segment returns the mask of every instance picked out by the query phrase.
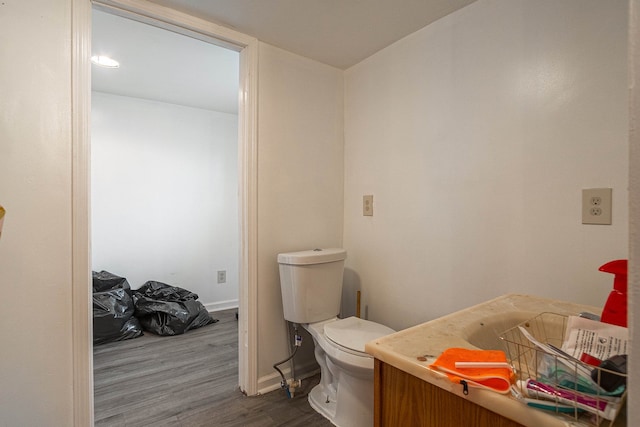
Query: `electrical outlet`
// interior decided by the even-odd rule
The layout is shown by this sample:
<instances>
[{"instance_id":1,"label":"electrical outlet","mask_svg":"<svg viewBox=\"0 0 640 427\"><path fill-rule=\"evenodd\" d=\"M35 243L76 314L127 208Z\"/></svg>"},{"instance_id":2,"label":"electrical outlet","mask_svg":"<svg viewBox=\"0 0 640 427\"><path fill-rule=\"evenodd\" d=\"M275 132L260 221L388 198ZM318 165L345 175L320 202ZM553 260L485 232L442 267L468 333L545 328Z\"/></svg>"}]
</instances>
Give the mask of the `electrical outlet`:
<instances>
[{"instance_id":1,"label":"electrical outlet","mask_svg":"<svg viewBox=\"0 0 640 427\"><path fill-rule=\"evenodd\" d=\"M611 225L612 221L612 188L595 188L591 189L582 189L582 224L590 224Z\"/></svg>"},{"instance_id":2,"label":"electrical outlet","mask_svg":"<svg viewBox=\"0 0 640 427\"><path fill-rule=\"evenodd\" d=\"M363 216L373 216L373 195L364 195L363 198Z\"/></svg>"},{"instance_id":3,"label":"electrical outlet","mask_svg":"<svg viewBox=\"0 0 640 427\"><path fill-rule=\"evenodd\" d=\"M217 284L226 283L226 271L224 270L220 270L222 271L217 271Z\"/></svg>"}]
</instances>

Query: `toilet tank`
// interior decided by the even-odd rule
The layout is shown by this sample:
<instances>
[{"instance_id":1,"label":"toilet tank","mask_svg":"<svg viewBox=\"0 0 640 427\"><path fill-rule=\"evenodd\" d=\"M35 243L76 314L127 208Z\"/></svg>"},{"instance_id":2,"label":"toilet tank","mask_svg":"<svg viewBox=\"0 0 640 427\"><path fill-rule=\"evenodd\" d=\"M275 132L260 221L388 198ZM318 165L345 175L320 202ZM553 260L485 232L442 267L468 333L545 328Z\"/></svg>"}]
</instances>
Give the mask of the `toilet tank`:
<instances>
[{"instance_id":1,"label":"toilet tank","mask_svg":"<svg viewBox=\"0 0 640 427\"><path fill-rule=\"evenodd\" d=\"M344 264L346 257L346 250L337 248L317 249L279 254L277 258L279 264L280 280L284 314L286 320L296 323L313 323L329 319L337 316L340 310Z\"/></svg>"}]
</instances>

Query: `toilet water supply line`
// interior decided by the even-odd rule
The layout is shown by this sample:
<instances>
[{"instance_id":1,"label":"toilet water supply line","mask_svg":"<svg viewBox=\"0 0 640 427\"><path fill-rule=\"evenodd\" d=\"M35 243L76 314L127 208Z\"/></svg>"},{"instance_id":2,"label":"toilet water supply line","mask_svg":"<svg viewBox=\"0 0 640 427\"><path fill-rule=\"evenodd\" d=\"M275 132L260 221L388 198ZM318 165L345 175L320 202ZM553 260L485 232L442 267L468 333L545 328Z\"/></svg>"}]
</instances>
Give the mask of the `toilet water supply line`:
<instances>
[{"instance_id":1,"label":"toilet water supply line","mask_svg":"<svg viewBox=\"0 0 640 427\"><path fill-rule=\"evenodd\" d=\"M300 387L300 380L295 380L294 362L293 359L298 349L302 344L302 337L298 333L298 325L295 323L292 324L295 333L294 338L294 347L293 351L291 355L285 359L273 365L274 369L276 369L282 378L281 383L281 388L285 389L288 398L292 398L294 394L296 388ZM292 366L291 370L292 374L292 378L288 381L286 379L282 371L277 367L280 365L290 360L292 361ZM287 331L289 336L289 340L290 342L291 335L289 327L287 327Z\"/></svg>"}]
</instances>

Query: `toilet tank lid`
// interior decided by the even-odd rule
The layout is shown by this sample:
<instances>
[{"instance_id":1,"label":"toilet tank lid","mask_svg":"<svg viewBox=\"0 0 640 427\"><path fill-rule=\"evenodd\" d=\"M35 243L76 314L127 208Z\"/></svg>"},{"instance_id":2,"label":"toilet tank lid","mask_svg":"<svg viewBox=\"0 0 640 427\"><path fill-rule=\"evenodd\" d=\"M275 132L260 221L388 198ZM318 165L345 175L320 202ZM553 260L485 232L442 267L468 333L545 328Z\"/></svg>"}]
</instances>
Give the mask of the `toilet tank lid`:
<instances>
[{"instance_id":1,"label":"toilet tank lid","mask_svg":"<svg viewBox=\"0 0 640 427\"><path fill-rule=\"evenodd\" d=\"M326 263L345 260L346 258L346 250L339 248L328 248L326 249L316 249L294 252L278 254L277 258L278 264L303 265L308 265Z\"/></svg>"}]
</instances>

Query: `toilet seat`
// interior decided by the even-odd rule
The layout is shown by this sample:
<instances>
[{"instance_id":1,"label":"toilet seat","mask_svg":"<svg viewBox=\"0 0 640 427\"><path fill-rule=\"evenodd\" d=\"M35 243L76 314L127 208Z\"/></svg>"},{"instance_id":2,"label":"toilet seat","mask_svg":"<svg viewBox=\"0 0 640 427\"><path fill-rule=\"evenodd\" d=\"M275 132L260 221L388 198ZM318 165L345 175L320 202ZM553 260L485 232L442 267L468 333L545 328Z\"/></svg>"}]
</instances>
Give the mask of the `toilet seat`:
<instances>
[{"instance_id":1,"label":"toilet seat","mask_svg":"<svg viewBox=\"0 0 640 427\"><path fill-rule=\"evenodd\" d=\"M335 344L341 347L357 354L366 355L365 350L365 344L370 341L395 332L390 327L356 317L348 317L350 318L341 319L328 323L324 325L324 332L327 338Z\"/></svg>"},{"instance_id":2,"label":"toilet seat","mask_svg":"<svg viewBox=\"0 0 640 427\"><path fill-rule=\"evenodd\" d=\"M336 317L320 322L304 325L302 326L308 330L316 341L331 357L355 368L373 369L373 357L365 352L364 349L366 342L395 332L391 328L369 321L353 317L342 319Z\"/></svg>"}]
</instances>

